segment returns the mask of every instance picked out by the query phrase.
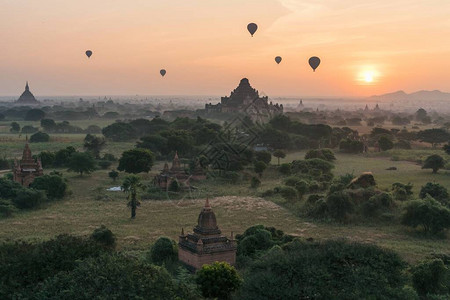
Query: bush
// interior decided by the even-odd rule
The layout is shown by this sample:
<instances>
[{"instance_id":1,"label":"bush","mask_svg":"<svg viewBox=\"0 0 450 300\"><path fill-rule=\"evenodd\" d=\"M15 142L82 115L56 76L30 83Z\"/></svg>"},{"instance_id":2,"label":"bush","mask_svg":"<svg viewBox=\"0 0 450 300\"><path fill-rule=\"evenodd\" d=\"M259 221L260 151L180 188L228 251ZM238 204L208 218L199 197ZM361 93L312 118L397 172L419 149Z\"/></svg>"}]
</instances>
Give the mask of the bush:
<instances>
[{"instance_id":1,"label":"bush","mask_svg":"<svg viewBox=\"0 0 450 300\"><path fill-rule=\"evenodd\" d=\"M326 200L327 208L329 215L338 221L343 221L347 220L348 216L353 210L353 204L351 200L348 195L342 192L337 192L328 196Z\"/></svg>"},{"instance_id":2,"label":"bush","mask_svg":"<svg viewBox=\"0 0 450 300\"><path fill-rule=\"evenodd\" d=\"M160 237L151 248L150 253L150 257L152 262L156 264L161 265L164 263L176 261L178 258L178 249L176 243L172 240L166 237Z\"/></svg>"},{"instance_id":3,"label":"bush","mask_svg":"<svg viewBox=\"0 0 450 300\"><path fill-rule=\"evenodd\" d=\"M11 201L9 200L0 199L0 216L3 217L10 217L13 213L15 210L15 208Z\"/></svg>"},{"instance_id":4,"label":"bush","mask_svg":"<svg viewBox=\"0 0 450 300\"><path fill-rule=\"evenodd\" d=\"M379 215L383 210L385 210L390 209L393 205L393 199L391 194L383 192L383 193L378 194L371 197L366 201L362 204L362 212L364 216L371 217Z\"/></svg>"},{"instance_id":5,"label":"bush","mask_svg":"<svg viewBox=\"0 0 450 300\"><path fill-rule=\"evenodd\" d=\"M231 294L239 288L242 284L242 280L239 275L235 268L231 266L225 262L215 262L210 265L205 265L197 272L196 277L196 281L200 288L204 297L209 298L216 298L220 300L229 299Z\"/></svg>"},{"instance_id":6,"label":"bush","mask_svg":"<svg viewBox=\"0 0 450 300\"><path fill-rule=\"evenodd\" d=\"M108 169L111 165L112 164L111 161L104 160L100 160L98 161L97 162L98 166L102 169Z\"/></svg>"},{"instance_id":7,"label":"bush","mask_svg":"<svg viewBox=\"0 0 450 300\"><path fill-rule=\"evenodd\" d=\"M291 165L288 163L284 163L283 165L282 163L278 169L281 174L286 175L290 175L291 173Z\"/></svg>"},{"instance_id":8,"label":"bush","mask_svg":"<svg viewBox=\"0 0 450 300\"><path fill-rule=\"evenodd\" d=\"M378 143L379 146L382 151L386 151L392 149L394 146L394 142L393 144L392 140L385 136L383 136L379 138Z\"/></svg>"},{"instance_id":9,"label":"bush","mask_svg":"<svg viewBox=\"0 0 450 300\"><path fill-rule=\"evenodd\" d=\"M170 192L179 192L181 189L179 182L175 179L171 180L171 181L169 185L169 188L168 188Z\"/></svg>"},{"instance_id":10,"label":"bush","mask_svg":"<svg viewBox=\"0 0 450 300\"><path fill-rule=\"evenodd\" d=\"M102 244L103 245L107 248L115 248L116 242L116 238L112 231L107 228L106 226L102 225L100 227L95 229L93 233L91 234L91 238L98 243Z\"/></svg>"},{"instance_id":11,"label":"bush","mask_svg":"<svg viewBox=\"0 0 450 300\"><path fill-rule=\"evenodd\" d=\"M330 149L315 149L308 151L305 156L305 159L319 158L320 159L332 162L332 161L336 160L336 158L332 150Z\"/></svg>"},{"instance_id":12,"label":"bush","mask_svg":"<svg viewBox=\"0 0 450 300\"><path fill-rule=\"evenodd\" d=\"M43 175L45 176L36 177L31 185L31 187L35 189L44 191L49 199L61 199L65 196L68 186L65 180L61 176L55 175Z\"/></svg>"},{"instance_id":13,"label":"bush","mask_svg":"<svg viewBox=\"0 0 450 300\"><path fill-rule=\"evenodd\" d=\"M348 139L344 140L343 140L339 143L339 147L340 151L347 153L355 153L353 154L362 153L364 150L364 144L360 141L359 141Z\"/></svg>"},{"instance_id":14,"label":"bush","mask_svg":"<svg viewBox=\"0 0 450 300\"><path fill-rule=\"evenodd\" d=\"M424 261L412 267L411 270L413 285L419 295L424 296L431 294L442 294L450 292L450 270L446 267L441 259L434 259L432 260Z\"/></svg>"},{"instance_id":15,"label":"bush","mask_svg":"<svg viewBox=\"0 0 450 300\"><path fill-rule=\"evenodd\" d=\"M271 161L272 156L270 152L266 151L256 151L255 154L255 160L257 161L261 161L268 165Z\"/></svg>"},{"instance_id":16,"label":"bush","mask_svg":"<svg viewBox=\"0 0 450 300\"><path fill-rule=\"evenodd\" d=\"M281 251L272 251L254 262L244 274L244 282L237 299L404 299L402 300L417 299L417 295L412 291L403 288L407 280L405 273L406 263L394 252L380 248L376 246L339 241L329 241L321 243L308 243L295 240L283 246Z\"/></svg>"},{"instance_id":17,"label":"bush","mask_svg":"<svg viewBox=\"0 0 450 300\"><path fill-rule=\"evenodd\" d=\"M257 189L255 188L257 188L261 185L261 181L256 177L253 176L251 179L251 188Z\"/></svg>"},{"instance_id":18,"label":"bush","mask_svg":"<svg viewBox=\"0 0 450 300\"><path fill-rule=\"evenodd\" d=\"M109 177L115 182L118 177L119 177L119 173L117 171L113 170L111 170L108 174Z\"/></svg>"},{"instance_id":19,"label":"bush","mask_svg":"<svg viewBox=\"0 0 450 300\"><path fill-rule=\"evenodd\" d=\"M413 194L412 190L413 186L411 183L406 184L398 183L399 182L392 184L392 192L395 199L401 201L409 200L409 199Z\"/></svg>"},{"instance_id":20,"label":"bush","mask_svg":"<svg viewBox=\"0 0 450 300\"><path fill-rule=\"evenodd\" d=\"M16 196L12 199L12 201L15 206L20 209L29 209L36 208L47 200L46 196L44 191L39 191L31 189L25 189L25 188L18 191Z\"/></svg>"},{"instance_id":21,"label":"bush","mask_svg":"<svg viewBox=\"0 0 450 300\"><path fill-rule=\"evenodd\" d=\"M414 227L412 228L422 227L425 232L429 233L436 234L446 229L450 228L450 210L442 205L437 201L430 196L428 196L422 200L417 200L409 202L402 217L402 224L404 225Z\"/></svg>"},{"instance_id":22,"label":"bush","mask_svg":"<svg viewBox=\"0 0 450 300\"><path fill-rule=\"evenodd\" d=\"M274 188L276 189L275 192L279 193L285 199L291 201L296 200L298 197L296 189L288 186L282 186L284 187Z\"/></svg>"},{"instance_id":23,"label":"bush","mask_svg":"<svg viewBox=\"0 0 450 300\"><path fill-rule=\"evenodd\" d=\"M419 195L420 198L423 199L427 196L427 194L434 198L436 200L440 202L441 204L446 205L450 204L449 198L449 194L446 188L443 186L437 183L432 183L430 182L421 188Z\"/></svg>"},{"instance_id":24,"label":"bush","mask_svg":"<svg viewBox=\"0 0 450 300\"><path fill-rule=\"evenodd\" d=\"M31 135L30 139L30 143L48 142L49 142L50 138L50 136L46 133L40 132L38 132Z\"/></svg>"}]
</instances>

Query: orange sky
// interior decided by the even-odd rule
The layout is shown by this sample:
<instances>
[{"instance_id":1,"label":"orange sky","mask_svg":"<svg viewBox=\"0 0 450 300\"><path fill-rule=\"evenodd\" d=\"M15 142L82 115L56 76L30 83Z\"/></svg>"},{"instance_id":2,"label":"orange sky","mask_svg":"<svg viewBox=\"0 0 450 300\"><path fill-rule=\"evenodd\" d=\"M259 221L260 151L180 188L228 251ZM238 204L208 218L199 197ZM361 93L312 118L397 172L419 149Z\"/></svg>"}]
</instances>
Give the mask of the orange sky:
<instances>
[{"instance_id":1,"label":"orange sky","mask_svg":"<svg viewBox=\"0 0 450 300\"><path fill-rule=\"evenodd\" d=\"M424 89L450 91L450 0L303 0L169 0L81 0L73 1L51 0L0 0L0 95L20 95L27 79L35 96L44 95L172 95L176 94L211 95L227 95L243 77L249 78L252 85L269 96L368 96L402 89L408 92ZM318 56L323 60L321 65L314 74L307 63L310 56ZM248 22L256 22L260 28L252 39L246 29ZM84 53L89 48L95 53L88 61ZM279 54L284 60L278 66L273 59ZM164 79L158 74L161 68L168 70Z\"/></svg>"}]
</instances>

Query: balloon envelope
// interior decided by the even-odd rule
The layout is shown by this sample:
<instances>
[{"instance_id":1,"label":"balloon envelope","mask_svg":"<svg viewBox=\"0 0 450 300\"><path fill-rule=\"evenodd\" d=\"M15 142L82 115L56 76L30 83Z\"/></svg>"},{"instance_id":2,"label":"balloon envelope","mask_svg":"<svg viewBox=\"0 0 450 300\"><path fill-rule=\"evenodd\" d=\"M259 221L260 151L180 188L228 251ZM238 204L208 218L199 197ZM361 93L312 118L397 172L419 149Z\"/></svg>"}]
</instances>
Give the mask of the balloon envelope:
<instances>
[{"instance_id":1,"label":"balloon envelope","mask_svg":"<svg viewBox=\"0 0 450 300\"><path fill-rule=\"evenodd\" d=\"M253 23L249 23L247 27L247 28L250 33L252 37L255 32L256 32L258 28L257 24Z\"/></svg>"},{"instance_id":2,"label":"balloon envelope","mask_svg":"<svg viewBox=\"0 0 450 300\"><path fill-rule=\"evenodd\" d=\"M165 69L161 69L160 72L161 76L163 76L164 77L166 73L166 70Z\"/></svg>"},{"instance_id":3,"label":"balloon envelope","mask_svg":"<svg viewBox=\"0 0 450 300\"><path fill-rule=\"evenodd\" d=\"M283 59L279 56L275 57L275 60L278 65L282 60Z\"/></svg>"},{"instance_id":4,"label":"balloon envelope","mask_svg":"<svg viewBox=\"0 0 450 300\"><path fill-rule=\"evenodd\" d=\"M309 60L309 64L313 70L314 72L315 70L318 66L319 66L321 61L320 58L316 57L311 57Z\"/></svg>"},{"instance_id":5,"label":"balloon envelope","mask_svg":"<svg viewBox=\"0 0 450 300\"><path fill-rule=\"evenodd\" d=\"M93 53L91 50L88 50L85 52L87 57L90 58Z\"/></svg>"}]
</instances>

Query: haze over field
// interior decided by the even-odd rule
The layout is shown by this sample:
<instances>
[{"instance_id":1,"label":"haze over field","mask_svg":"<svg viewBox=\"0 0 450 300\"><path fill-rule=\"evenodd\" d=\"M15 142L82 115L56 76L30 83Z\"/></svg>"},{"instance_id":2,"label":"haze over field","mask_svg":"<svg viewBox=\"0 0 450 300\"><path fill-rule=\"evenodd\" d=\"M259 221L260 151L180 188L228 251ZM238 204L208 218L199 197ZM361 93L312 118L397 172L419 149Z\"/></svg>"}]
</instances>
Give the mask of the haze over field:
<instances>
[{"instance_id":1,"label":"haze over field","mask_svg":"<svg viewBox=\"0 0 450 300\"><path fill-rule=\"evenodd\" d=\"M154 1L142 0L127 1L123 0L69 1L45 0L38 1L2 0L0 4L0 43L0 95L17 95L23 88L25 80L29 80L36 95L149 95L226 95L241 77L248 77L256 88L263 89L267 95L310 97L322 96L346 97L351 96L364 97L400 90L410 93L421 89L450 91L448 80L450 73L450 41L446 38L450 33L450 2L442 0L421 1L417 0L377 0L358 2L347 0L277 0ZM321 57L323 63L314 74L307 64L308 58L315 55ZM252 39L245 28L250 21L259 24L258 31ZM168 70L164 79L158 74L161 68ZM89 48L94 55L88 60L84 54ZM278 54L284 60L278 65L273 61Z\"/></svg>"}]
</instances>

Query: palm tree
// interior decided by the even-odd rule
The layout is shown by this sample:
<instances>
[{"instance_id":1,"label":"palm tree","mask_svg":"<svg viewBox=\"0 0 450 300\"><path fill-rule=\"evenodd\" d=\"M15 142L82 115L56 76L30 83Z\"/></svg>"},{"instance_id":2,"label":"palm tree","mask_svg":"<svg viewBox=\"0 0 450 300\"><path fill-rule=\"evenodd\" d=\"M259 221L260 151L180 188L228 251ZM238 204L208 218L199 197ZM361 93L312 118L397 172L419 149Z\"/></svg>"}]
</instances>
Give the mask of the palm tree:
<instances>
[{"instance_id":1,"label":"palm tree","mask_svg":"<svg viewBox=\"0 0 450 300\"><path fill-rule=\"evenodd\" d=\"M126 204L131 208L131 218L134 219L136 215L136 209L140 204L140 203L137 198L138 198L138 192L139 190L143 190L144 187L140 180L140 177L136 175L128 175L124 180L121 187L124 192L128 194L126 199L130 201Z\"/></svg>"}]
</instances>

